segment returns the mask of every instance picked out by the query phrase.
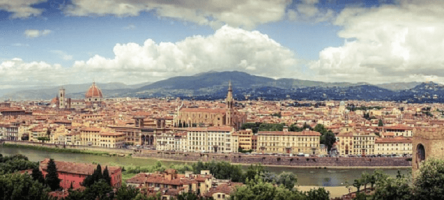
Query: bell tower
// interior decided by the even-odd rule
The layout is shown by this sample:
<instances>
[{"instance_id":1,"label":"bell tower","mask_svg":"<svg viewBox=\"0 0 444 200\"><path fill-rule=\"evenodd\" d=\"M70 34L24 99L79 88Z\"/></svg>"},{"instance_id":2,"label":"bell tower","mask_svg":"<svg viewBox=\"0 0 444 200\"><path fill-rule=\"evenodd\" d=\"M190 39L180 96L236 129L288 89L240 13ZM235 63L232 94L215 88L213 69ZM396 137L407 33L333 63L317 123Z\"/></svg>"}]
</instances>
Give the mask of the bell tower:
<instances>
[{"instance_id":1,"label":"bell tower","mask_svg":"<svg viewBox=\"0 0 444 200\"><path fill-rule=\"evenodd\" d=\"M235 125L234 124L233 122L234 108L234 101L232 91L232 86L231 81L230 79L229 84L228 93L226 99L227 108L226 117L226 125L231 126Z\"/></svg>"},{"instance_id":2,"label":"bell tower","mask_svg":"<svg viewBox=\"0 0 444 200\"><path fill-rule=\"evenodd\" d=\"M59 106L58 104L59 109L65 109L66 107L65 91L65 88L64 90L63 86L59 89L59 93L58 97L59 101L58 100Z\"/></svg>"}]
</instances>

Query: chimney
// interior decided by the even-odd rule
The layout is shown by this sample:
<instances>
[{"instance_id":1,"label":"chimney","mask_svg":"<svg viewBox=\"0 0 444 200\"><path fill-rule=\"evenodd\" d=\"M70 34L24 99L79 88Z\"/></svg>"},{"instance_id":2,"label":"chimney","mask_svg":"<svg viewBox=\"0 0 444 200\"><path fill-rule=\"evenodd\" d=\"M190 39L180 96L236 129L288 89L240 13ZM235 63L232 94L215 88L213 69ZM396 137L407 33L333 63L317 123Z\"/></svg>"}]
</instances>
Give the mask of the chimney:
<instances>
[{"instance_id":1,"label":"chimney","mask_svg":"<svg viewBox=\"0 0 444 200\"><path fill-rule=\"evenodd\" d=\"M284 126L283 129L284 132L288 132L288 126Z\"/></svg>"}]
</instances>

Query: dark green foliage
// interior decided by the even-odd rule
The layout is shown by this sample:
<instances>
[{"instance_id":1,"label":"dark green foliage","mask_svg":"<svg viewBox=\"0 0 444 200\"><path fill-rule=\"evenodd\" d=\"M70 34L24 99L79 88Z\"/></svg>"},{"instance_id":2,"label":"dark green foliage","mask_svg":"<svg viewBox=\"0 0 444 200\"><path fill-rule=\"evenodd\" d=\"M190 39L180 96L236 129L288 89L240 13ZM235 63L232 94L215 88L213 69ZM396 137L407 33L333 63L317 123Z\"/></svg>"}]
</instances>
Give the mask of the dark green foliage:
<instances>
[{"instance_id":1,"label":"dark green foliage","mask_svg":"<svg viewBox=\"0 0 444 200\"><path fill-rule=\"evenodd\" d=\"M46 141L50 141L50 138L46 137L38 137L37 140L42 141L44 143Z\"/></svg>"},{"instance_id":2,"label":"dark green foliage","mask_svg":"<svg viewBox=\"0 0 444 200\"><path fill-rule=\"evenodd\" d=\"M380 127L384 126L382 119L379 119L378 126Z\"/></svg>"},{"instance_id":3,"label":"dark green foliage","mask_svg":"<svg viewBox=\"0 0 444 200\"><path fill-rule=\"evenodd\" d=\"M230 163L226 162L217 162L213 161L211 162L203 163L199 161L198 163L193 163L193 169L194 173L199 174L201 170L210 170L210 173L214 176L219 179L230 179L235 182L241 182L243 181L242 172L242 167L239 165L231 165Z\"/></svg>"},{"instance_id":4,"label":"dark green foliage","mask_svg":"<svg viewBox=\"0 0 444 200\"><path fill-rule=\"evenodd\" d=\"M102 174L102 172L100 164L98 164L96 169L94 171L92 175L87 176L84 180L82 184L82 186L88 187L101 180L102 179L106 182L108 181L106 180L105 180Z\"/></svg>"},{"instance_id":5,"label":"dark green foliage","mask_svg":"<svg viewBox=\"0 0 444 200\"><path fill-rule=\"evenodd\" d=\"M370 106L368 107L364 106L356 107L352 106L348 106L347 109L351 111L362 110L364 111L376 109L376 110L380 110L384 107L376 106Z\"/></svg>"},{"instance_id":6,"label":"dark green foliage","mask_svg":"<svg viewBox=\"0 0 444 200\"><path fill-rule=\"evenodd\" d=\"M29 161L27 157L19 154L17 155L1 157L0 158L0 175L2 174L11 173L22 170L33 169L38 167L38 164L34 162Z\"/></svg>"},{"instance_id":7,"label":"dark green foliage","mask_svg":"<svg viewBox=\"0 0 444 200\"><path fill-rule=\"evenodd\" d=\"M336 137L334 133L329 130L328 132L321 136L321 142L323 139L323 145L324 143L327 147L328 151L330 151L333 145L336 141Z\"/></svg>"},{"instance_id":8,"label":"dark green foliage","mask_svg":"<svg viewBox=\"0 0 444 200\"><path fill-rule=\"evenodd\" d=\"M270 116L275 116L279 118L281 118L281 112L277 112L279 113L274 113Z\"/></svg>"},{"instance_id":9,"label":"dark green foliage","mask_svg":"<svg viewBox=\"0 0 444 200\"><path fill-rule=\"evenodd\" d=\"M296 175L290 172L283 172L278 176L277 181L278 179L277 183L284 186L286 188L290 190L293 190L294 186L297 181L297 179Z\"/></svg>"},{"instance_id":10,"label":"dark green foliage","mask_svg":"<svg viewBox=\"0 0 444 200\"><path fill-rule=\"evenodd\" d=\"M414 183L414 192L418 199L444 199L444 161L442 160L430 159L423 163L420 169L419 174Z\"/></svg>"},{"instance_id":11,"label":"dark green foliage","mask_svg":"<svg viewBox=\"0 0 444 200\"><path fill-rule=\"evenodd\" d=\"M39 183L44 184L45 182L45 180L42 173L38 168L34 168L32 171L32 175L31 175L34 181L35 180L39 182Z\"/></svg>"},{"instance_id":12,"label":"dark green foliage","mask_svg":"<svg viewBox=\"0 0 444 200\"><path fill-rule=\"evenodd\" d=\"M11 200L49 200L48 195L49 189L42 184L38 182L33 180L31 176L24 174L7 174L0 176L0 199Z\"/></svg>"},{"instance_id":13,"label":"dark green foliage","mask_svg":"<svg viewBox=\"0 0 444 200\"><path fill-rule=\"evenodd\" d=\"M117 191L115 196L116 198L116 200L124 200L133 199L140 193L138 189L131 186L122 185Z\"/></svg>"},{"instance_id":14,"label":"dark green foliage","mask_svg":"<svg viewBox=\"0 0 444 200\"><path fill-rule=\"evenodd\" d=\"M85 200L113 200L114 196L112 192L112 187L105 182L106 181L102 179L88 187L82 192L78 191L71 191L69 195L65 200L76 200L80 199Z\"/></svg>"},{"instance_id":15,"label":"dark green foliage","mask_svg":"<svg viewBox=\"0 0 444 200\"><path fill-rule=\"evenodd\" d=\"M102 176L105 181L110 185L111 185L111 178L109 174L109 172L107 166L106 166L103 172L103 175Z\"/></svg>"},{"instance_id":16,"label":"dark green foliage","mask_svg":"<svg viewBox=\"0 0 444 200\"><path fill-rule=\"evenodd\" d=\"M50 159L49 163L48 161L47 172L48 172L45 179L46 184L50 187L52 191L56 190L56 189L60 188L60 181L61 181L58 177L58 175L56 165L53 159Z\"/></svg>"},{"instance_id":17,"label":"dark green foliage","mask_svg":"<svg viewBox=\"0 0 444 200\"><path fill-rule=\"evenodd\" d=\"M316 189L311 189L310 191L303 193L307 196L306 199L309 200L329 200L330 198L330 192L325 190L324 188L320 188Z\"/></svg>"},{"instance_id":18,"label":"dark green foliage","mask_svg":"<svg viewBox=\"0 0 444 200\"><path fill-rule=\"evenodd\" d=\"M285 124L274 124L262 123L264 124L260 124L259 129L259 131L282 131Z\"/></svg>"}]
</instances>

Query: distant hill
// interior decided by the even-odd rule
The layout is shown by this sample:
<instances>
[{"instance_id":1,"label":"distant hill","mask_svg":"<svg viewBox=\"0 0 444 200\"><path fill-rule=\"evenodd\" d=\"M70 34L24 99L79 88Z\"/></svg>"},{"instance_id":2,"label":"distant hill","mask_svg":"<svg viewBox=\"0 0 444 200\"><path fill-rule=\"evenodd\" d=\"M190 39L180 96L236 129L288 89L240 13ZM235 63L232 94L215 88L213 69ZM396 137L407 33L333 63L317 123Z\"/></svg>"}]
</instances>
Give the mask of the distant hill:
<instances>
[{"instance_id":1,"label":"distant hill","mask_svg":"<svg viewBox=\"0 0 444 200\"><path fill-rule=\"evenodd\" d=\"M397 91L409 89L413 88L418 85L422 83L420 82L396 82L394 83L388 83L380 84L376 84L376 86L387 89L394 91Z\"/></svg>"},{"instance_id":2,"label":"distant hill","mask_svg":"<svg viewBox=\"0 0 444 200\"><path fill-rule=\"evenodd\" d=\"M16 100L30 100L28 99L41 100L39 99L46 100L51 99L58 95L59 88L63 86L65 89L67 97L72 98L84 98L84 95L91 85L93 83L86 83L84 84L71 84L67 85L55 86L48 86L40 88L38 87L18 89L15 89L2 95L4 99L5 98L10 98ZM133 85L127 85L123 83L117 82L112 82L110 83L96 83L101 89L104 95L112 94L116 91L125 90L129 90L150 84L151 83L144 83Z\"/></svg>"},{"instance_id":3,"label":"distant hill","mask_svg":"<svg viewBox=\"0 0 444 200\"><path fill-rule=\"evenodd\" d=\"M428 102L444 102L444 86L433 82L422 83L416 82L396 83L392 83L373 85L367 83L325 82L296 79L287 78L283 79L274 79L266 77L251 75L244 72L232 71L220 72L211 71L191 76L182 76L174 77L152 83L145 83L133 85L128 85L121 83L96 83L102 90L105 97L136 97L143 98L166 97L175 97L208 100L224 99L227 92L228 82L231 81L233 86L233 93L235 98L240 100L246 97L253 99L262 98L268 100L294 99L297 100L314 100L318 101L327 100L364 100L368 101L373 100L404 101L417 103ZM43 99L48 100L54 98L57 94L60 86L36 88L24 90L15 90L4 95L3 97L11 97L16 100L21 99ZM67 97L76 98L83 98L91 83L79 84L65 85Z\"/></svg>"}]
</instances>

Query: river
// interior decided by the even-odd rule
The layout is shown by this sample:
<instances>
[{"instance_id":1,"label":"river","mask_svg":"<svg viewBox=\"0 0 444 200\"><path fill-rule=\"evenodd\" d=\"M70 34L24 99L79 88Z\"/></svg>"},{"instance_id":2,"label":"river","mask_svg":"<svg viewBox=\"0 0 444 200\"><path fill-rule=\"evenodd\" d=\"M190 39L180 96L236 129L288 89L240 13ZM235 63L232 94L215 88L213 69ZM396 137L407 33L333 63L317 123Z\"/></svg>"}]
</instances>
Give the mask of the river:
<instances>
[{"instance_id":1,"label":"river","mask_svg":"<svg viewBox=\"0 0 444 200\"><path fill-rule=\"evenodd\" d=\"M122 157L111 157L83 154L64 153L43 151L44 150L23 149L0 146L0 154L6 155L22 154L28 157L32 161L40 161L46 158L52 158L56 160L73 162L94 163L92 162L99 163L103 166L106 165L122 165L126 166L130 165L139 166L145 166L152 165L157 162L157 159L142 159ZM307 186L341 186L347 181L351 184L355 179L359 178L364 171L372 174L373 169L307 169L283 167L267 167L269 171L279 173L284 171L296 173L298 180L297 184ZM391 176L396 176L398 169L384 169L382 171ZM176 161L162 161L162 163L168 166L172 164L184 164L184 162ZM399 169L402 174L406 174L411 173L411 169Z\"/></svg>"}]
</instances>

